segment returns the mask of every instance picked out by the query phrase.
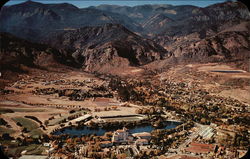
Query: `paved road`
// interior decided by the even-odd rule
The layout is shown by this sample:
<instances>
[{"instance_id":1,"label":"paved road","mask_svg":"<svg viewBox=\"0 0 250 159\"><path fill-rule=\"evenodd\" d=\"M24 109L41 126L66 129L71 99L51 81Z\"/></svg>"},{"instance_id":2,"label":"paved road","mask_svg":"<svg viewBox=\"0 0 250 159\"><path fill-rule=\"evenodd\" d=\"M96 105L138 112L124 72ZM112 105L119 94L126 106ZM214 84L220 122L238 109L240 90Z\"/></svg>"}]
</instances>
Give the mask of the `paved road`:
<instances>
[{"instance_id":1,"label":"paved road","mask_svg":"<svg viewBox=\"0 0 250 159\"><path fill-rule=\"evenodd\" d=\"M172 150L177 152L178 154L182 154L182 150L184 150L184 149L188 144L192 142L193 139L197 138L200 133L204 128L202 125L198 124L196 124L196 126L198 129L198 130L189 135L188 139L180 145L179 146L177 149L172 149Z\"/></svg>"}]
</instances>

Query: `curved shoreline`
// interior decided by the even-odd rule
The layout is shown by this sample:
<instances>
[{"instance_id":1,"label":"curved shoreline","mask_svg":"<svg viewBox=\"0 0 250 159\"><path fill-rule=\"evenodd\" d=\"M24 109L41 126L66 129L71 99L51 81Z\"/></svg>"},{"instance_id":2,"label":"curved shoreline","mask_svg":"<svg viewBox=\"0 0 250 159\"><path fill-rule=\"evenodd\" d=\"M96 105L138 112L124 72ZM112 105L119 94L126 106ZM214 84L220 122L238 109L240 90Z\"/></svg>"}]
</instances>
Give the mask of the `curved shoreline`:
<instances>
[{"instance_id":1,"label":"curved shoreline","mask_svg":"<svg viewBox=\"0 0 250 159\"><path fill-rule=\"evenodd\" d=\"M79 136L94 134L97 134L97 136L101 136L105 133L107 132L114 131L121 128L125 126L126 127L131 130L135 133L143 132L150 132L154 130L159 129L166 130L175 128L178 126L183 124L182 122L170 121L166 121L164 122L164 126L160 127L154 127L150 121L145 121L141 123L135 123L129 122L131 123L126 122L119 125L111 126L107 124L108 125L100 125L93 127L89 127L85 125L81 126L71 125L73 126L67 126L56 130L50 133L53 135L60 135ZM74 134L67 133L67 131L72 131L70 132ZM143 127L143 131L139 131L142 129ZM79 133L82 132L82 134Z\"/></svg>"}]
</instances>

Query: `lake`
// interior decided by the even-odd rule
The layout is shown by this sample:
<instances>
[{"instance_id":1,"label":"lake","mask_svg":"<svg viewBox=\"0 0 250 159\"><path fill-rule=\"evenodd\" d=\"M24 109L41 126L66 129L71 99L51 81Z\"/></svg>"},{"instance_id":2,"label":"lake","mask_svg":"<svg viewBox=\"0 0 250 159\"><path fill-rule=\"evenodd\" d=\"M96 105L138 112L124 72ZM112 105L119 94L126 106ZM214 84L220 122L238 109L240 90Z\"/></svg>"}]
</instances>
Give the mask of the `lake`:
<instances>
[{"instance_id":1,"label":"lake","mask_svg":"<svg viewBox=\"0 0 250 159\"><path fill-rule=\"evenodd\" d=\"M244 71L238 70L212 70L211 72L225 73L244 73Z\"/></svg>"},{"instance_id":2,"label":"lake","mask_svg":"<svg viewBox=\"0 0 250 159\"><path fill-rule=\"evenodd\" d=\"M56 135L67 134L71 136L77 136L86 135L95 134L99 136L101 136L105 134L105 132L114 131L118 130L116 129L109 129L99 128L95 129L84 126L85 127L78 128L72 127L68 127L61 130L59 130L52 134ZM149 132L156 129L155 127L154 127L150 124L146 125L136 126L134 128L130 128L129 131L131 133ZM164 127L160 129L171 129L176 127L182 123L179 122L167 121Z\"/></svg>"}]
</instances>

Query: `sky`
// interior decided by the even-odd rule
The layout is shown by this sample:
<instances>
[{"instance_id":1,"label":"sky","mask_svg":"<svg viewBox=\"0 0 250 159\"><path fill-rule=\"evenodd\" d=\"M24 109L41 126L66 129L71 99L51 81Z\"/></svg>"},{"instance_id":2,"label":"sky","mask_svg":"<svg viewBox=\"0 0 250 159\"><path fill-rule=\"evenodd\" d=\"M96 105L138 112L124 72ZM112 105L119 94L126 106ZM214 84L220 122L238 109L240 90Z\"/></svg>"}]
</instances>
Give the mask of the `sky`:
<instances>
[{"instance_id":1,"label":"sky","mask_svg":"<svg viewBox=\"0 0 250 159\"><path fill-rule=\"evenodd\" d=\"M150 0L152 1L144 0L32 0L34 1L44 3L70 3L80 8L85 8L91 6L97 6L103 4L108 4L126 6L133 6L147 4L162 4L181 5L193 5L201 7L205 7L212 4L224 2L227 0ZM10 1L5 4L7 5L11 5L25 2L27 0L10 0Z\"/></svg>"}]
</instances>

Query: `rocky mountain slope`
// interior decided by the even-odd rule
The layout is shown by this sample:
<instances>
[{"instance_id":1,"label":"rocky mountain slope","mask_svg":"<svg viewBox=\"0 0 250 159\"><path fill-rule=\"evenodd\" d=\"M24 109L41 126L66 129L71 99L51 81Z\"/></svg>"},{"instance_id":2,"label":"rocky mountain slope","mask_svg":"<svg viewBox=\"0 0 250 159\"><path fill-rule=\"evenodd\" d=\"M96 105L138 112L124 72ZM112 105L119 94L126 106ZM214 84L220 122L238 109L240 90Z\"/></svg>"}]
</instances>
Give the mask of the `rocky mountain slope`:
<instances>
[{"instance_id":1,"label":"rocky mountain slope","mask_svg":"<svg viewBox=\"0 0 250 159\"><path fill-rule=\"evenodd\" d=\"M121 24L130 30L144 35L153 33L155 38L160 35L167 36L182 36L197 32L204 38L239 23L250 20L250 15L246 6L239 2L229 2L221 3L202 8L190 5L175 6L163 4L164 5L144 5L131 7L125 6L103 5L80 9L75 6L66 3L58 4L45 4L30 1L12 6L5 6L0 13L0 31L9 32L20 37L31 40L41 40L46 34L57 31L80 28L86 26L91 26L102 25L108 23Z\"/></svg>"},{"instance_id":2,"label":"rocky mountain slope","mask_svg":"<svg viewBox=\"0 0 250 159\"><path fill-rule=\"evenodd\" d=\"M168 51L171 47L172 50L170 52L171 56L157 63L155 62L149 66L157 69L168 68L174 65L180 64L203 63L217 63L224 64L226 63L234 67L242 69L249 72L250 45L250 22L247 23L242 23L238 25L234 26L214 35L215 36L208 37L203 39L199 39L197 34L191 34L185 38L184 37L177 39L175 43L168 47Z\"/></svg>"},{"instance_id":3,"label":"rocky mountain slope","mask_svg":"<svg viewBox=\"0 0 250 159\"><path fill-rule=\"evenodd\" d=\"M40 68L44 68L50 66L54 66L59 62L63 62L60 56L61 53L57 50L45 45L33 43L27 41L16 37L10 34L6 33L0 33L0 41L1 45L0 50L0 71L9 70L14 71L18 71L16 72L22 71L21 67L24 66Z\"/></svg>"},{"instance_id":4,"label":"rocky mountain slope","mask_svg":"<svg viewBox=\"0 0 250 159\"><path fill-rule=\"evenodd\" d=\"M164 30L164 26L165 26L174 22L174 20L168 17L163 14L156 14L151 17L146 21L142 24L142 26L144 29L149 31L150 32L156 32L154 31L160 32Z\"/></svg>"},{"instance_id":5,"label":"rocky mountain slope","mask_svg":"<svg viewBox=\"0 0 250 159\"><path fill-rule=\"evenodd\" d=\"M250 57L250 44L249 31L226 31L228 32L223 32L216 35L191 44L187 47L184 48L180 47L174 52L174 56L178 58L181 62L199 62L203 63L208 62L231 62L238 63L239 66L243 67L243 69L247 70L248 64L248 60Z\"/></svg>"},{"instance_id":6,"label":"rocky mountain slope","mask_svg":"<svg viewBox=\"0 0 250 159\"><path fill-rule=\"evenodd\" d=\"M107 11L108 10L112 12L117 13L124 15L126 15L131 18L132 18L136 21L142 24L143 23L149 19L151 17L157 14L163 14L168 17L172 19L176 19L177 20L182 19L186 17L191 13L193 9L197 8L199 7L189 5L177 6L175 6L166 4L148 5L150 4L146 5L140 5L132 7L126 6L106 5L102 5L95 7L89 7L91 8L95 8L101 10Z\"/></svg>"},{"instance_id":7,"label":"rocky mountain slope","mask_svg":"<svg viewBox=\"0 0 250 159\"><path fill-rule=\"evenodd\" d=\"M107 10L124 15L126 15L142 25L145 33L156 33L173 36L180 35L187 35L196 32L200 32L204 36L209 35L210 31L218 32L226 28L234 25L244 21L250 20L250 16L248 8L240 2L223 2L225 3L220 3L203 8L189 5L176 6L170 5L146 5L131 7L126 6L122 6L102 5L94 8L106 11ZM143 24L154 24L154 27L149 27Z\"/></svg>"},{"instance_id":8,"label":"rocky mountain slope","mask_svg":"<svg viewBox=\"0 0 250 159\"><path fill-rule=\"evenodd\" d=\"M1 44L0 57L1 66L0 70L6 70L20 71L22 66L46 68L48 66L56 65L59 63L65 64L74 67L82 68L86 71L98 71L103 67L108 65L110 69L114 69L116 67L140 66L156 60L159 60L168 53L166 50L151 40L143 38L130 31L120 24L106 24L102 26L90 27L86 27L74 30L67 31L52 34L45 42L54 47L52 48L47 45L34 43L16 37L8 33L0 33Z\"/></svg>"},{"instance_id":9,"label":"rocky mountain slope","mask_svg":"<svg viewBox=\"0 0 250 159\"><path fill-rule=\"evenodd\" d=\"M145 39L134 33L130 31L122 25L118 24L106 24L102 26L90 27L86 27L57 34L51 36L46 42L51 45L59 49L66 49L69 54L67 55L74 58L75 62L88 71L96 70L104 65L108 63L115 63L117 59L119 61L118 65L126 61L130 65L137 66L146 64L153 61L162 59L163 56L167 55L167 51L159 45L149 39Z\"/></svg>"},{"instance_id":10,"label":"rocky mountain slope","mask_svg":"<svg viewBox=\"0 0 250 159\"><path fill-rule=\"evenodd\" d=\"M23 3L15 5L3 7L0 13L0 31L4 32L8 32L20 37L30 40L34 41L34 40L38 41L44 38L45 35L52 32L61 31L74 28L73 29L82 27L87 26L92 26L101 25L107 23L119 23L125 26L134 31L140 30L141 28L138 24L131 19L124 15L115 14L107 11L102 11L95 9L86 8L84 9L80 9L75 6L66 3L58 4L44 4L36 2L28 1Z\"/></svg>"},{"instance_id":11,"label":"rocky mountain slope","mask_svg":"<svg viewBox=\"0 0 250 159\"><path fill-rule=\"evenodd\" d=\"M105 68L112 69L123 66L139 66L163 59L166 64L201 62L236 62L238 66L246 69L246 59L249 58L249 29L250 13L246 6L239 2L230 2L220 3L203 8L189 5L180 6L164 5L145 5L132 7L124 6L103 5L81 9L69 4L45 4L29 1L18 5L6 6L0 11L0 31L9 32L16 36L32 41L45 43L54 47L59 51L53 54L57 59L74 67L82 68L86 71L98 71ZM9 58L12 62L12 57L5 53L6 59ZM23 52L19 50L18 54L26 54L25 48ZM32 53L32 59L30 63L34 60ZM28 49L28 44L24 46ZM9 45L13 48L17 46Z\"/></svg>"},{"instance_id":12,"label":"rocky mountain slope","mask_svg":"<svg viewBox=\"0 0 250 159\"><path fill-rule=\"evenodd\" d=\"M202 38L210 35L211 31L215 32L216 33L228 27L241 23L241 22L250 20L250 14L246 6L239 2L226 2L224 3L214 5L204 8L197 8L192 11L192 14L189 14L189 17L182 19L176 23L166 27L165 34L171 35L175 34L184 35L195 32L199 32ZM170 28L174 28L179 31L176 31Z\"/></svg>"}]
</instances>

